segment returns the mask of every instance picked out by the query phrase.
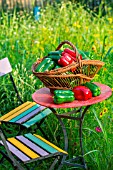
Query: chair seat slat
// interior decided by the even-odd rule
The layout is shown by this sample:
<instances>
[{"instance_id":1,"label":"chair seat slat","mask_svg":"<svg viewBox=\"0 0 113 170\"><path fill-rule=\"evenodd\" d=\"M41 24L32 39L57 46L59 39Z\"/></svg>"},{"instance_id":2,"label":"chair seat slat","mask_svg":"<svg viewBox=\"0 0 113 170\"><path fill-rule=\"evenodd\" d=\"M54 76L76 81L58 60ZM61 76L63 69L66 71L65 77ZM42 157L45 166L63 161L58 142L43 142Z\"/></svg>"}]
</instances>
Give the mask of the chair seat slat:
<instances>
[{"instance_id":1,"label":"chair seat slat","mask_svg":"<svg viewBox=\"0 0 113 170\"><path fill-rule=\"evenodd\" d=\"M15 122L27 115L28 115L33 111L35 110L40 106L36 104L37 105L35 105L27 110L23 112L14 118L9 121L11 122Z\"/></svg>"},{"instance_id":2,"label":"chair seat slat","mask_svg":"<svg viewBox=\"0 0 113 170\"><path fill-rule=\"evenodd\" d=\"M14 146L10 143L6 141L7 144L9 148L9 150L21 160L24 162L31 160L30 159L29 157L24 154L24 153L19 150ZM3 145L2 141L0 141L1 144Z\"/></svg>"},{"instance_id":3,"label":"chair seat slat","mask_svg":"<svg viewBox=\"0 0 113 170\"><path fill-rule=\"evenodd\" d=\"M60 152L64 153L65 154L69 154L67 152L61 149L52 143L48 141L42 137L38 135L35 134L33 135L37 137L46 143Z\"/></svg>"},{"instance_id":4,"label":"chair seat slat","mask_svg":"<svg viewBox=\"0 0 113 170\"><path fill-rule=\"evenodd\" d=\"M23 143L29 147L31 149L36 152L36 153L41 155L42 156L46 156L50 154L35 144L33 143L29 140L23 136L17 136L16 139L18 139Z\"/></svg>"},{"instance_id":5,"label":"chair seat slat","mask_svg":"<svg viewBox=\"0 0 113 170\"><path fill-rule=\"evenodd\" d=\"M0 118L1 121L5 119L14 114L20 110L24 108L32 102L26 101L28 102L26 102L23 104L19 106L11 111L7 113L1 117Z\"/></svg>"},{"instance_id":6,"label":"chair seat slat","mask_svg":"<svg viewBox=\"0 0 113 170\"><path fill-rule=\"evenodd\" d=\"M50 109L46 109L43 111L38 115L37 115L28 121L23 124L23 126L27 127L28 128L33 125L37 122L51 113L51 110Z\"/></svg>"},{"instance_id":7,"label":"chair seat slat","mask_svg":"<svg viewBox=\"0 0 113 170\"><path fill-rule=\"evenodd\" d=\"M31 103L27 106L18 111L14 114L11 115L5 119L3 120L5 121L9 121L17 116L23 112L27 110L33 106L37 104L35 103L31 102L33 103Z\"/></svg>"},{"instance_id":8,"label":"chair seat slat","mask_svg":"<svg viewBox=\"0 0 113 170\"><path fill-rule=\"evenodd\" d=\"M44 109L46 108L44 106L40 106L40 107L36 109L22 118L15 122L20 124L24 123L34 116L38 114L36 113L40 114L41 113L37 113L43 110Z\"/></svg>"},{"instance_id":9,"label":"chair seat slat","mask_svg":"<svg viewBox=\"0 0 113 170\"><path fill-rule=\"evenodd\" d=\"M39 155L34 152L22 143L13 137L12 138L8 138L7 140L21 151L28 156L33 159L40 157Z\"/></svg>"},{"instance_id":10,"label":"chair seat slat","mask_svg":"<svg viewBox=\"0 0 113 170\"><path fill-rule=\"evenodd\" d=\"M51 153L55 153L59 151L57 150L43 141L37 137L29 133L30 134L25 134L25 138L26 137L31 140L31 141L35 143L44 149Z\"/></svg>"}]
</instances>

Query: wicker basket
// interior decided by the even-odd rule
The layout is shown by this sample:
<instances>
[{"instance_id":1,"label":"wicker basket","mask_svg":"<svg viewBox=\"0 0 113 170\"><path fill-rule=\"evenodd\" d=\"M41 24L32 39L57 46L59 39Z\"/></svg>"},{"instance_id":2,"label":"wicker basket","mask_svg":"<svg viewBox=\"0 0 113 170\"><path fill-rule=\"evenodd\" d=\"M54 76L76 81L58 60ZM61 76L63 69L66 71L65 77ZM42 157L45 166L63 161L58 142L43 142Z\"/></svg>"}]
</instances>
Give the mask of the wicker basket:
<instances>
[{"instance_id":1,"label":"wicker basket","mask_svg":"<svg viewBox=\"0 0 113 170\"><path fill-rule=\"evenodd\" d=\"M44 58L40 59L36 62L33 64L32 69L33 74L41 80L45 86L51 89L71 89L75 86L80 85L93 79L95 75L100 69L104 64L104 63L98 60L80 60L78 51L77 50L75 46L70 42L66 40L66 41L61 42L57 48L55 49L58 50L61 48L63 44L67 44L71 46L75 52L77 57L77 62L75 62L65 67L60 68L49 71L43 72L37 72L35 71L39 63L41 63Z\"/></svg>"}]
</instances>

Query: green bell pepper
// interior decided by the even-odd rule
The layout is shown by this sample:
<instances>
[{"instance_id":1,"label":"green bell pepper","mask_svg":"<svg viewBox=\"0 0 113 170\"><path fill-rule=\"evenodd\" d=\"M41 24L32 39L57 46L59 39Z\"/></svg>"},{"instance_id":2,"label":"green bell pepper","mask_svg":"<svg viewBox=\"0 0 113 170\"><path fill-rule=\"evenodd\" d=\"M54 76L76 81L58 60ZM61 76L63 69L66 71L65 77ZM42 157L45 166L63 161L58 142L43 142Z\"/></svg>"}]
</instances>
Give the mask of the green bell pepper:
<instances>
[{"instance_id":1,"label":"green bell pepper","mask_svg":"<svg viewBox=\"0 0 113 170\"><path fill-rule=\"evenodd\" d=\"M54 55L56 54L52 55L54 54L50 55L47 57L52 59L52 60L57 62L60 58L62 56L58 55Z\"/></svg>"},{"instance_id":2,"label":"green bell pepper","mask_svg":"<svg viewBox=\"0 0 113 170\"><path fill-rule=\"evenodd\" d=\"M71 102L75 100L74 93L70 90L55 90L54 93L54 103L59 104L67 102Z\"/></svg>"},{"instance_id":3,"label":"green bell pepper","mask_svg":"<svg viewBox=\"0 0 113 170\"><path fill-rule=\"evenodd\" d=\"M55 69L61 68L61 66L57 65L56 64Z\"/></svg>"},{"instance_id":4,"label":"green bell pepper","mask_svg":"<svg viewBox=\"0 0 113 170\"><path fill-rule=\"evenodd\" d=\"M41 63L39 63L35 71L38 72L44 72L41 70L43 70L46 64L51 63L49 62L53 60L50 58L46 58L44 59L43 59Z\"/></svg>"},{"instance_id":5,"label":"green bell pepper","mask_svg":"<svg viewBox=\"0 0 113 170\"><path fill-rule=\"evenodd\" d=\"M101 94L101 90L100 87L95 84L91 82L87 82L83 85L87 87L91 90L92 94L92 96L96 97L94 96L99 96Z\"/></svg>"},{"instance_id":6,"label":"green bell pepper","mask_svg":"<svg viewBox=\"0 0 113 170\"><path fill-rule=\"evenodd\" d=\"M54 95L59 94L72 95L74 95L74 92L70 90L54 90Z\"/></svg>"},{"instance_id":7,"label":"green bell pepper","mask_svg":"<svg viewBox=\"0 0 113 170\"><path fill-rule=\"evenodd\" d=\"M55 66L55 62L53 61L48 62L50 63L44 64L46 65L42 68L42 72L49 71L53 69L54 69Z\"/></svg>"},{"instance_id":8,"label":"green bell pepper","mask_svg":"<svg viewBox=\"0 0 113 170\"><path fill-rule=\"evenodd\" d=\"M52 51L47 54L49 55L61 55L62 51L63 50L58 50L56 51Z\"/></svg>"}]
</instances>

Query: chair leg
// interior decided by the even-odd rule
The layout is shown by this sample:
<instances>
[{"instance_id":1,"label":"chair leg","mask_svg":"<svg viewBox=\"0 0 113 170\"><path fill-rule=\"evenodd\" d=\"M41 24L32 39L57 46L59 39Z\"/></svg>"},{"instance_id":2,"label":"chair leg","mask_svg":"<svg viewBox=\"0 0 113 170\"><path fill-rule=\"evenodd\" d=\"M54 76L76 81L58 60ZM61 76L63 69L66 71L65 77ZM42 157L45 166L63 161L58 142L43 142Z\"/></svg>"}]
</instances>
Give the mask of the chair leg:
<instances>
[{"instance_id":1,"label":"chair leg","mask_svg":"<svg viewBox=\"0 0 113 170\"><path fill-rule=\"evenodd\" d=\"M51 165L49 169L49 170L53 170L53 169L58 161L58 158L55 158L55 159Z\"/></svg>"}]
</instances>

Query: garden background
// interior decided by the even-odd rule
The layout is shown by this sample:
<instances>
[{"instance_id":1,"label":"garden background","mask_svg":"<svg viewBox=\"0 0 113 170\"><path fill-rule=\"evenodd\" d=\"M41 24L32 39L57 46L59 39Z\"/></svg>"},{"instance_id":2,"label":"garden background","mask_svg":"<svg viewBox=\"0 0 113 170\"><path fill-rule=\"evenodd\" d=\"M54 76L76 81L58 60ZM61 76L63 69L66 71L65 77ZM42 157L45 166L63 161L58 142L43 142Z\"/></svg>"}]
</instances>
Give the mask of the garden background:
<instances>
[{"instance_id":1,"label":"garden background","mask_svg":"<svg viewBox=\"0 0 113 170\"><path fill-rule=\"evenodd\" d=\"M40 19L36 21L33 15L33 10L20 12L14 8L13 12L1 11L0 24L0 59L8 57L12 65L13 71L13 76L16 84L24 101L28 100L32 100L31 94L37 89L43 87L43 85L32 73L31 68L33 63L38 59L47 55L49 51L53 51L61 41L68 40L74 44L79 49L90 52L92 55L91 59L98 59L106 63L93 80L93 82L99 82L108 85L113 89L112 79L113 79L113 41L113 22L112 5L104 1L103 0L97 11L91 9L80 3L75 3L75 1L62 1L62 2L51 4L48 3L40 9ZM88 170L113 170L113 163L112 165L113 158L113 95L110 98L100 103L91 106L85 117L83 129L83 135L85 155L84 156L88 165ZM0 94L1 98L0 103L0 116L4 114L18 105L13 88L7 76L4 78L1 77ZM77 122L68 120L64 120L64 122L68 131L69 141L69 155L72 156L72 155L76 156L79 152L79 148L77 132L78 126ZM55 143L63 147L63 138L61 129L53 115L51 114L44 127L48 134ZM0 165L0 169L12 169L11 165L6 160L3 165ZM36 170L41 169L46 170L49 163L47 160L42 166L40 165ZM66 166L62 169L66 170L73 169ZM53 124L50 123L53 118ZM96 130L100 127L100 131ZM63 110L60 110L61 113Z\"/></svg>"}]
</instances>

